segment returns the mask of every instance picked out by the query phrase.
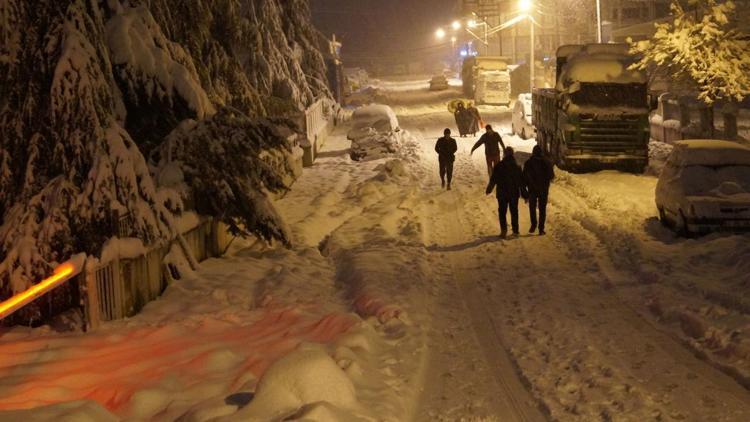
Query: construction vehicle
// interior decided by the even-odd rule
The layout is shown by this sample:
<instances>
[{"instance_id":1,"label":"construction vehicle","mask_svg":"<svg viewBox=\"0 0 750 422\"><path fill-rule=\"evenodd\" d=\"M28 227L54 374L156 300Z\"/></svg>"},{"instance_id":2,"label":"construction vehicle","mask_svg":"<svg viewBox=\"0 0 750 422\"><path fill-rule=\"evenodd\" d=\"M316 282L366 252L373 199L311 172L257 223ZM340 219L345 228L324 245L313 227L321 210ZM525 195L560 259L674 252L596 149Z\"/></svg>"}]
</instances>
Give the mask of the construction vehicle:
<instances>
[{"instance_id":1,"label":"construction vehicle","mask_svg":"<svg viewBox=\"0 0 750 422\"><path fill-rule=\"evenodd\" d=\"M604 169L614 169L638 173L643 172L648 163L649 121L648 76L643 72L628 68L636 59L629 54L627 44L562 45L557 51L556 88L534 89L532 99L533 118L537 131L537 142L545 152L560 168L574 172L594 171Z\"/></svg>"},{"instance_id":2,"label":"construction vehicle","mask_svg":"<svg viewBox=\"0 0 750 422\"><path fill-rule=\"evenodd\" d=\"M510 72L508 68L508 59L504 57L488 56L478 56L468 58L464 61L462 71L462 77L464 93L467 97L474 99L477 104L505 105L510 105L511 99Z\"/></svg>"}]
</instances>

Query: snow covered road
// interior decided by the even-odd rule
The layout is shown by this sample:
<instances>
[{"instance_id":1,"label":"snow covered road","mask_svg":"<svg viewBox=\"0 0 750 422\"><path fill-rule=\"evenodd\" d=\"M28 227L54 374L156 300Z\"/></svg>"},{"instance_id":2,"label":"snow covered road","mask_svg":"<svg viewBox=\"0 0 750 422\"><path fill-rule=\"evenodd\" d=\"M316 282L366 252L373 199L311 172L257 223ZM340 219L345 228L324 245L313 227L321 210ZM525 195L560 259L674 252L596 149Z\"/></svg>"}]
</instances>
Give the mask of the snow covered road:
<instances>
[{"instance_id":1,"label":"snow covered road","mask_svg":"<svg viewBox=\"0 0 750 422\"><path fill-rule=\"evenodd\" d=\"M391 98L405 134L402 149L392 158L361 162L350 161L344 126L329 138L321 157L277 204L294 234L293 250L236 242L231 256L206 262L196 274L169 287L164 296L131 320L111 323L94 333L58 334L45 329L0 333L0 421L90 417L94 420L223 421L272 419L434 421L641 420L750 421L750 236L715 235L691 240L678 239L656 221L653 200L655 177L607 172L579 176L560 172L552 188L547 237L525 235L529 214L521 208L521 238L499 241L495 196L485 196L486 168L482 150L468 154L475 139L460 139L452 192L440 189L434 143L445 127L454 127L452 116L445 111L445 96L426 93L423 84L398 83L384 98ZM511 125L508 108L482 108L484 119L506 133ZM523 162L534 143L503 135Z\"/></svg>"}]
</instances>

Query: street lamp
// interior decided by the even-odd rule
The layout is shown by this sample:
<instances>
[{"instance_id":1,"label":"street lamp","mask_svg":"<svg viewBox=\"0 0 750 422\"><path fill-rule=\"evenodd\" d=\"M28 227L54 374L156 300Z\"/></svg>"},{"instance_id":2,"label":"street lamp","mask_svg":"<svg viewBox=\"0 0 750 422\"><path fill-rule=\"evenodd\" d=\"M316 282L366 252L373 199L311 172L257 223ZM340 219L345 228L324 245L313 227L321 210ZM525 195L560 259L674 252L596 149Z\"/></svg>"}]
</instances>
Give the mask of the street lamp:
<instances>
[{"instance_id":1,"label":"street lamp","mask_svg":"<svg viewBox=\"0 0 750 422\"><path fill-rule=\"evenodd\" d=\"M532 7L532 1L530 0L520 0L519 3L519 8L522 12L526 12L527 13L531 11Z\"/></svg>"},{"instance_id":2,"label":"street lamp","mask_svg":"<svg viewBox=\"0 0 750 422\"><path fill-rule=\"evenodd\" d=\"M476 20L472 19L467 22L467 24L468 28L472 29L476 27L477 25L477 24Z\"/></svg>"},{"instance_id":3,"label":"street lamp","mask_svg":"<svg viewBox=\"0 0 750 422\"><path fill-rule=\"evenodd\" d=\"M457 20L455 21L453 21L452 25L451 25L454 30L458 30L461 29L461 22Z\"/></svg>"},{"instance_id":4,"label":"street lamp","mask_svg":"<svg viewBox=\"0 0 750 422\"><path fill-rule=\"evenodd\" d=\"M439 28L435 33L437 39L442 40L446 35L446 33L444 29L443 28Z\"/></svg>"}]
</instances>

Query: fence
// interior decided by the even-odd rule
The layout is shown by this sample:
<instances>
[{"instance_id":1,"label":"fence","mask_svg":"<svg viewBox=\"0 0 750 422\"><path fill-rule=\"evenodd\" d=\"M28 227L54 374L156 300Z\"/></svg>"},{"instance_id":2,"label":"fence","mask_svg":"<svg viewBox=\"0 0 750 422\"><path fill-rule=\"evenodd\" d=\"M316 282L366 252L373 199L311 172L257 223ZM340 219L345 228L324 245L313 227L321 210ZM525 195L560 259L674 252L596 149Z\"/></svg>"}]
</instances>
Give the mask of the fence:
<instances>
[{"instance_id":1,"label":"fence","mask_svg":"<svg viewBox=\"0 0 750 422\"><path fill-rule=\"evenodd\" d=\"M304 152L303 161L304 166L311 166L316 158L318 153L324 142L329 129L329 122L326 117L323 99L319 99L305 110L305 133L308 141L303 145Z\"/></svg>"},{"instance_id":2,"label":"fence","mask_svg":"<svg viewBox=\"0 0 750 422\"><path fill-rule=\"evenodd\" d=\"M181 275L171 263L165 263L165 258L171 251L178 250L185 255L187 261L199 262L211 257L222 255L232 239L225 225L209 218L203 220L200 224L182 235L184 242L178 239L168 243L154 246L143 255L131 258L119 258L88 270L81 285L84 310L88 328L95 328L102 322L124 318L136 314L149 302L159 297L169 283Z\"/></svg>"}]
</instances>

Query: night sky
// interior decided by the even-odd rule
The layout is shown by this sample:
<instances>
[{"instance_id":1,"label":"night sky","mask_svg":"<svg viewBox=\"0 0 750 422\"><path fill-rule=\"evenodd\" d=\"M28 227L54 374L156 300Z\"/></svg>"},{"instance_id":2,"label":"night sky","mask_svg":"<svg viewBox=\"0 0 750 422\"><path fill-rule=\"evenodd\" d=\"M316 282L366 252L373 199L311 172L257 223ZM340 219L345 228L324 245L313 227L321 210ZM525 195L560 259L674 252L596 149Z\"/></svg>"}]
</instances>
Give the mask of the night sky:
<instances>
[{"instance_id":1,"label":"night sky","mask_svg":"<svg viewBox=\"0 0 750 422\"><path fill-rule=\"evenodd\" d=\"M455 16L457 0L310 0L315 25L327 35L334 33L343 41L342 55L347 58L377 57L398 54L420 55L439 44L433 33L439 25L449 24Z\"/></svg>"}]
</instances>

